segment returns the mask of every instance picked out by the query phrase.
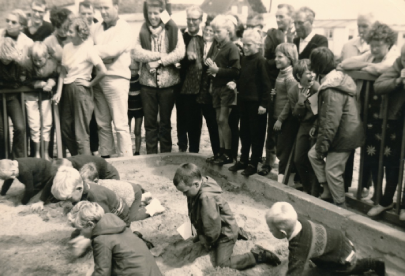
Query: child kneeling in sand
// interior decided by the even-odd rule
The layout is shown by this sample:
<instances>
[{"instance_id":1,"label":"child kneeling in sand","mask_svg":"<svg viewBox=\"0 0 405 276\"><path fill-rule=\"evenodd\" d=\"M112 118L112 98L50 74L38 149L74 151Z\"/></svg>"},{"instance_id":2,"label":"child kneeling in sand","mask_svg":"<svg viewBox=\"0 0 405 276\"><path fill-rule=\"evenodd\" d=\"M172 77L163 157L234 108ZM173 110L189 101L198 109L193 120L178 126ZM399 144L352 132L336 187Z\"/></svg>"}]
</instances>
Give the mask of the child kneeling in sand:
<instances>
[{"instance_id":1,"label":"child kneeling in sand","mask_svg":"<svg viewBox=\"0 0 405 276\"><path fill-rule=\"evenodd\" d=\"M75 228L79 230L86 236L90 237L93 250L94 264L94 271L92 275L141 275L158 276L162 275L153 257L142 240L135 235L126 227L126 223L114 214L109 213L105 214L104 210L98 203L83 201L77 204L68 215L68 219Z\"/></svg>"},{"instance_id":2,"label":"child kneeling in sand","mask_svg":"<svg viewBox=\"0 0 405 276\"><path fill-rule=\"evenodd\" d=\"M375 271L378 275L385 275L385 266L384 262L370 258L358 259L355 248L351 241L345 237L342 231L326 227L320 224L304 219L299 219L295 210L292 205L286 202L276 202L266 214L266 221L270 231L275 238L282 239L287 238L289 243L289 259L287 275L303 275L307 260L311 260L318 267L329 272L341 275L361 275L365 272L371 270Z\"/></svg>"},{"instance_id":3,"label":"child kneeling in sand","mask_svg":"<svg viewBox=\"0 0 405 276\"><path fill-rule=\"evenodd\" d=\"M254 266L258 263L267 263L273 265L281 264L279 258L274 254L269 251L262 249L252 249L251 252L236 256L232 256L233 249L239 234L239 228L232 212L228 204L222 197L222 189L211 177L203 177L199 168L194 163L183 163L176 171L173 182L177 189L187 197L188 211L191 222L197 231L197 235L195 242L199 241L208 249L215 248L216 254L216 266L227 267L240 270Z\"/></svg>"}]
</instances>

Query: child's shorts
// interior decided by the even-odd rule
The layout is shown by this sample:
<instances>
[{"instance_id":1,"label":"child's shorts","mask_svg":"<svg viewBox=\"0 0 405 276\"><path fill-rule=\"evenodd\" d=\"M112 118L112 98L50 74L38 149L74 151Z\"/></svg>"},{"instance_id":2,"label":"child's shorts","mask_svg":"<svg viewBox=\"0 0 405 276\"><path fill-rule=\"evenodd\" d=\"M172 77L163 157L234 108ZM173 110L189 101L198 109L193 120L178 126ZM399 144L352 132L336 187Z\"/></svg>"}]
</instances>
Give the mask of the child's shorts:
<instances>
[{"instance_id":1,"label":"child's shorts","mask_svg":"<svg viewBox=\"0 0 405 276\"><path fill-rule=\"evenodd\" d=\"M235 98L236 94L235 91L230 89L225 86L221 86L223 87L215 87L214 86L212 95L213 101L213 107L216 108L225 107L229 107L235 105Z\"/></svg>"},{"instance_id":2,"label":"child's shorts","mask_svg":"<svg viewBox=\"0 0 405 276\"><path fill-rule=\"evenodd\" d=\"M131 118L140 118L144 116L142 105L141 95L140 94L136 95L131 95L131 91L128 98L128 117Z\"/></svg>"}]
</instances>

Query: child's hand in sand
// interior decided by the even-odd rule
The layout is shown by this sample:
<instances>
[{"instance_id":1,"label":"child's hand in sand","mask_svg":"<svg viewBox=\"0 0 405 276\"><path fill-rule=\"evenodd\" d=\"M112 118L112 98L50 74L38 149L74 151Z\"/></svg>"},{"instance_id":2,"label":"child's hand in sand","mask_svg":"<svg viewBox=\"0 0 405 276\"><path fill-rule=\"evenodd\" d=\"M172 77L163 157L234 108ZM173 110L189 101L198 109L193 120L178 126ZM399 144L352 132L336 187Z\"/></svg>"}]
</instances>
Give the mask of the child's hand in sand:
<instances>
[{"instance_id":1,"label":"child's hand in sand","mask_svg":"<svg viewBox=\"0 0 405 276\"><path fill-rule=\"evenodd\" d=\"M44 202L40 201L40 202L35 203L30 206L30 210L36 212L40 211L44 209Z\"/></svg>"}]
</instances>

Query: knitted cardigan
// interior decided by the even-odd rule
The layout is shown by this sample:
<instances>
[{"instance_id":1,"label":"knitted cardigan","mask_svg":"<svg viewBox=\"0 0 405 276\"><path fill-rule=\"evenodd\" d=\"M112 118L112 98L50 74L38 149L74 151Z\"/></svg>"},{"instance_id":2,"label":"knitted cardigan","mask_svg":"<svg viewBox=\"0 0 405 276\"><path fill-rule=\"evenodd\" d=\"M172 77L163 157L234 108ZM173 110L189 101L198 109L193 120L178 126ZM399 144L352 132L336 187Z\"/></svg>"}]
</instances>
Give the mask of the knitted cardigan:
<instances>
[{"instance_id":1,"label":"knitted cardigan","mask_svg":"<svg viewBox=\"0 0 405 276\"><path fill-rule=\"evenodd\" d=\"M273 117L281 122L285 121L291 114L291 110L290 105L288 99L288 91L297 83L292 74L292 70L294 69L290 66L280 71L275 84L276 95L275 100Z\"/></svg>"}]
</instances>

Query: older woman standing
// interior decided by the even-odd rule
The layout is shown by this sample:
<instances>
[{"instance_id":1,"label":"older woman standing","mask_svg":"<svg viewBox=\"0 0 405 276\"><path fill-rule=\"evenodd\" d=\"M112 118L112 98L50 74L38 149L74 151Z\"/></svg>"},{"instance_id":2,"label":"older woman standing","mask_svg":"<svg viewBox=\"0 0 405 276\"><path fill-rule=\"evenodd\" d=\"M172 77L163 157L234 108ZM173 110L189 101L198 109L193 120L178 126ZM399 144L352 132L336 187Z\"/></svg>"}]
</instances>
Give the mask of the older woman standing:
<instances>
[{"instance_id":1,"label":"older woman standing","mask_svg":"<svg viewBox=\"0 0 405 276\"><path fill-rule=\"evenodd\" d=\"M346 59L342 62L341 67L345 70L359 70L364 71L376 76L379 76L391 66L399 55L399 50L395 44L397 39L397 33L385 24L376 22L371 29L366 37L366 41L370 46L371 50L362 55ZM384 195L381 201L368 212L368 216L375 216L393 207L392 200L398 180L399 172L401 142L400 138L402 133L402 123L396 117L389 114L386 135L387 136L384 154L384 162L386 177L386 186ZM382 113L382 99L381 95L375 93L371 86L370 95L370 101L368 107L363 106L362 109L368 108L368 112L365 147L367 154L364 163L364 173L367 176L371 175L375 186L378 178L378 166L381 141L382 123L383 114ZM357 96L363 98L361 82L359 82L357 90ZM366 176L364 184L369 181Z\"/></svg>"},{"instance_id":2,"label":"older woman standing","mask_svg":"<svg viewBox=\"0 0 405 276\"><path fill-rule=\"evenodd\" d=\"M145 22L136 41L133 57L135 60L142 63L140 78L141 90L141 94L145 119L146 141L147 154L151 154L158 153L157 143L158 144L159 123L160 125L160 152L171 152L172 147L171 130L171 114L174 103L174 86L180 82L180 73L175 64L180 62L185 56L185 47L181 32L171 19L166 24L161 21L161 14L165 9L165 2L160 0L147 0L144 9ZM157 122L158 111L160 114L160 123Z\"/></svg>"}]
</instances>

